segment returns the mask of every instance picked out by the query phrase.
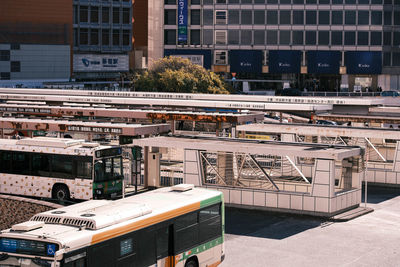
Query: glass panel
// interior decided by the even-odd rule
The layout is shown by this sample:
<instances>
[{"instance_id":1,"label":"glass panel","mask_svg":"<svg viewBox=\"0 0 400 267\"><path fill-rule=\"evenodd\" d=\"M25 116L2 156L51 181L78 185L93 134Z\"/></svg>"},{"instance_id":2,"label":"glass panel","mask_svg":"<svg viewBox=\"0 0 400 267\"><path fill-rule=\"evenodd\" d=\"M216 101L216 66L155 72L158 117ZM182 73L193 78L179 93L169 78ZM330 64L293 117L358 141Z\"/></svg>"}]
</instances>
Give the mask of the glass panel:
<instances>
[{"instance_id":1,"label":"glass panel","mask_svg":"<svg viewBox=\"0 0 400 267\"><path fill-rule=\"evenodd\" d=\"M78 162L77 160L77 177L79 178L92 179L92 162L84 161L79 160Z\"/></svg>"},{"instance_id":2,"label":"glass panel","mask_svg":"<svg viewBox=\"0 0 400 267\"><path fill-rule=\"evenodd\" d=\"M239 44L239 30L228 30L228 44Z\"/></svg>"},{"instance_id":3,"label":"glass panel","mask_svg":"<svg viewBox=\"0 0 400 267\"><path fill-rule=\"evenodd\" d=\"M120 157L116 157L118 158L113 158L113 175L114 177L118 177L122 176L122 158Z\"/></svg>"},{"instance_id":4,"label":"glass panel","mask_svg":"<svg viewBox=\"0 0 400 267\"><path fill-rule=\"evenodd\" d=\"M50 159L49 155L43 154L33 154L32 157L32 175L41 176L50 176L50 172L49 174L50 168Z\"/></svg>"},{"instance_id":5,"label":"glass panel","mask_svg":"<svg viewBox=\"0 0 400 267\"><path fill-rule=\"evenodd\" d=\"M52 158L52 163L51 167L52 171L52 176L62 178L74 178L73 175L73 162L72 157L60 155L53 155Z\"/></svg>"},{"instance_id":6,"label":"glass panel","mask_svg":"<svg viewBox=\"0 0 400 267\"><path fill-rule=\"evenodd\" d=\"M252 43L252 31L250 30L241 30L241 45L251 45Z\"/></svg>"},{"instance_id":7,"label":"glass panel","mask_svg":"<svg viewBox=\"0 0 400 267\"><path fill-rule=\"evenodd\" d=\"M277 11L267 11L267 24L272 25L276 25L278 22L278 15Z\"/></svg>"}]
</instances>

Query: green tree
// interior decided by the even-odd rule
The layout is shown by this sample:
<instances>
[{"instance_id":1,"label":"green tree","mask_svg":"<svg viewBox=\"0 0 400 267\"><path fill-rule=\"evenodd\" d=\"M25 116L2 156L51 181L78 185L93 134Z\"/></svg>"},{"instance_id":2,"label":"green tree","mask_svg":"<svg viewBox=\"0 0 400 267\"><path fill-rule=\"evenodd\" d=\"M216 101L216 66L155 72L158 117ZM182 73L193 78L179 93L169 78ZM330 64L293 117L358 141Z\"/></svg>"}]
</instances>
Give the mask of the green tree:
<instances>
[{"instance_id":1,"label":"green tree","mask_svg":"<svg viewBox=\"0 0 400 267\"><path fill-rule=\"evenodd\" d=\"M134 73L128 78L136 91L172 92L189 93L201 93L224 94L229 94L228 85L224 82L220 76L198 65L194 64L189 60L178 57L167 57L158 60L152 64L151 69L138 73Z\"/></svg>"}]
</instances>

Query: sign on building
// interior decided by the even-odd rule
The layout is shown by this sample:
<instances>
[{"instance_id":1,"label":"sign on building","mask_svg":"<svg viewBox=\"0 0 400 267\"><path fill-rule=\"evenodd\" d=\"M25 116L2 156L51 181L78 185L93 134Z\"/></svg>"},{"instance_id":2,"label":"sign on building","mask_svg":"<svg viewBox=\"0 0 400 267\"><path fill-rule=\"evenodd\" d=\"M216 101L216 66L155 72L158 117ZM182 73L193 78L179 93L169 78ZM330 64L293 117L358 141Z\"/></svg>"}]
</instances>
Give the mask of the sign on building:
<instances>
[{"instance_id":1,"label":"sign on building","mask_svg":"<svg viewBox=\"0 0 400 267\"><path fill-rule=\"evenodd\" d=\"M124 71L129 71L129 59L128 55L123 55L103 54L99 55L95 54L75 54L73 58L73 70L76 72L87 72L100 71L104 72L111 71L109 72Z\"/></svg>"},{"instance_id":2,"label":"sign on building","mask_svg":"<svg viewBox=\"0 0 400 267\"><path fill-rule=\"evenodd\" d=\"M204 66L204 59L203 55L173 55L176 57L180 57L185 59L189 59L192 63L197 65Z\"/></svg>"},{"instance_id":3,"label":"sign on building","mask_svg":"<svg viewBox=\"0 0 400 267\"><path fill-rule=\"evenodd\" d=\"M188 11L187 7L188 5L188 1L186 0L178 0L178 15L177 13L178 19L178 44L187 44L187 33Z\"/></svg>"}]
</instances>

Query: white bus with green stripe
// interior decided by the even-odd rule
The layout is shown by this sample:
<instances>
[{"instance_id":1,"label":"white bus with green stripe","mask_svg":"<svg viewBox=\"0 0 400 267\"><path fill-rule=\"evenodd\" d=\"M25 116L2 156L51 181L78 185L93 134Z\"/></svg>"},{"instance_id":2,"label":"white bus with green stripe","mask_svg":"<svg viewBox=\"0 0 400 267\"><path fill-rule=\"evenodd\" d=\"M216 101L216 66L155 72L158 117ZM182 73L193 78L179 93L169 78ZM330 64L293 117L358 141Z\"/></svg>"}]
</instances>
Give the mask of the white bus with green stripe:
<instances>
[{"instance_id":1,"label":"white bus with green stripe","mask_svg":"<svg viewBox=\"0 0 400 267\"><path fill-rule=\"evenodd\" d=\"M36 215L26 222L15 225L10 229L0 232L0 266L49 266L82 267L121 266L206 267L218 266L224 260L224 213L223 196L221 192L202 188L194 188L193 185L182 184L171 187L163 188L118 200L93 200L54 210L41 213Z\"/></svg>"}]
</instances>

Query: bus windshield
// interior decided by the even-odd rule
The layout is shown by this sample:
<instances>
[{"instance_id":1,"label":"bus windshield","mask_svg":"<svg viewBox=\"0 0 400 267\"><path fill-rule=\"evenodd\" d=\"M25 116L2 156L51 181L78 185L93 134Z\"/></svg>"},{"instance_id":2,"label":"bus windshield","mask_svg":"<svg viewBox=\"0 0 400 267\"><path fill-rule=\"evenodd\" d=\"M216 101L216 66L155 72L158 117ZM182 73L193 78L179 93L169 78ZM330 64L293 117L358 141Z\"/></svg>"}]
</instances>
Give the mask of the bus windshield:
<instances>
[{"instance_id":1,"label":"bus windshield","mask_svg":"<svg viewBox=\"0 0 400 267\"><path fill-rule=\"evenodd\" d=\"M53 261L45 260L38 258L33 258L35 259L30 258L26 258L11 256L5 255L7 254L4 254L0 255L0 266L3 267L17 267L15 266L22 267L27 267L25 266L34 267L48 267L52 266Z\"/></svg>"},{"instance_id":2,"label":"bus windshield","mask_svg":"<svg viewBox=\"0 0 400 267\"><path fill-rule=\"evenodd\" d=\"M114 180L119 179L122 177L122 157L118 156L118 157L103 158L95 161L95 175L94 182L101 182Z\"/></svg>"}]
</instances>

